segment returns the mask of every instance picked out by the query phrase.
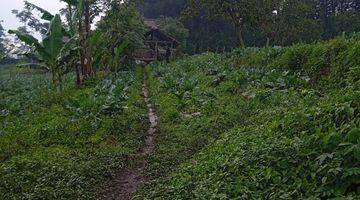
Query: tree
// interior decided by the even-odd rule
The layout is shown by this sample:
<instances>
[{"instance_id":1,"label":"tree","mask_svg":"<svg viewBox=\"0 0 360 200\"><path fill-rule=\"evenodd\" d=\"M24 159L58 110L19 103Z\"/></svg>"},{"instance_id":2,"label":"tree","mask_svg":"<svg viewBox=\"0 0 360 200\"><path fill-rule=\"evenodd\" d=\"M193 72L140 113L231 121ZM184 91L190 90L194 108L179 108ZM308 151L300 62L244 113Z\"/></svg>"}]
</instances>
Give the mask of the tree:
<instances>
[{"instance_id":1,"label":"tree","mask_svg":"<svg viewBox=\"0 0 360 200\"><path fill-rule=\"evenodd\" d=\"M80 59L80 63L81 69L79 69L76 63L74 63L76 74L77 80L76 82L79 87L82 84L83 80L90 77L94 74L92 48L90 42L91 29L91 25L94 19L102 10L98 5L103 1L97 0L60 0L67 3L67 8L62 9L61 12L66 18L68 23L67 24L68 32L71 37L76 39L77 43L80 48L78 48L78 55ZM74 57L71 60L75 61Z\"/></svg>"},{"instance_id":2,"label":"tree","mask_svg":"<svg viewBox=\"0 0 360 200\"><path fill-rule=\"evenodd\" d=\"M91 25L94 18L102 11L99 7L100 0L61 0L68 4L67 14L68 16L67 18L70 25L70 29L73 33L75 30L74 25L77 23L78 28L77 31L79 38L79 43L80 49L79 49L81 68L82 75L82 79L90 77L94 74L94 70L92 64L93 63L92 58L92 50L89 41L91 33ZM73 12L76 12L76 19L71 17ZM80 81L78 77L78 84L81 84L81 79ZM78 70L76 74L79 74Z\"/></svg>"},{"instance_id":3,"label":"tree","mask_svg":"<svg viewBox=\"0 0 360 200\"><path fill-rule=\"evenodd\" d=\"M315 18L315 8L312 0L289 0L281 2L280 9L278 10L276 26L275 29L277 34L276 37L276 43L283 46L286 45L290 45L297 42L311 42L321 38L322 29L319 23Z\"/></svg>"},{"instance_id":4,"label":"tree","mask_svg":"<svg viewBox=\"0 0 360 200\"><path fill-rule=\"evenodd\" d=\"M4 35L5 37L4 29L1 23L3 21L0 21L0 61L4 59L3 58L7 57L6 56L6 49L4 43Z\"/></svg>"},{"instance_id":5,"label":"tree","mask_svg":"<svg viewBox=\"0 0 360 200\"><path fill-rule=\"evenodd\" d=\"M39 33L44 37L46 34L49 25L48 21L44 22L37 18L33 15L33 11L35 10L39 11L43 16L41 17L48 18L48 20L51 20L51 14L39 7L27 1L24 1L24 8L22 11L16 10L12 10L12 13L15 14L18 19L25 25L29 27L33 30Z\"/></svg>"},{"instance_id":6,"label":"tree","mask_svg":"<svg viewBox=\"0 0 360 200\"><path fill-rule=\"evenodd\" d=\"M16 30L9 30L9 34L15 34L20 40L24 42L30 46L34 47L39 59L42 63L42 67L49 69L52 74L52 78L54 85L58 87L60 91L62 88L62 78L65 72L65 70L60 63L61 63L61 55L67 50L68 46L63 42L64 34L61 20L60 15L55 15L51 21L49 26L49 30L46 36L41 43L37 39L30 35Z\"/></svg>"},{"instance_id":7,"label":"tree","mask_svg":"<svg viewBox=\"0 0 360 200\"><path fill-rule=\"evenodd\" d=\"M234 26L234 30L238 41L238 43L241 47L245 47L244 35L246 30L246 26L250 27L259 26L268 36L269 24L273 22L272 16L273 12L277 5L275 0L252 0L254 1L241 0L189 0L188 7L187 6L188 11L185 13L195 14L200 14L205 13L205 16L210 19L216 19L221 18Z\"/></svg>"},{"instance_id":8,"label":"tree","mask_svg":"<svg viewBox=\"0 0 360 200\"><path fill-rule=\"evenodd\" d=\"M175 18L179 17L184 8L186 4L186 0L142 0L137 3L137 7L141 13L143 13L145 17L155 19L161 17L159 16L163 16Z\"/></svg>"},{"instance_id":9,"label":"tree","mask_svg":"<svg viewBox=\"0 0 360 200\"><path fill-rule=\"evenodd\" d=\"M122 68L123 69L129 66L133 61L133 55L136 49L143 47L143 44L145 32L144 18L137 12L135 5L133 3L129 2L120 3L116 1L113 1L110 6L108 10L105 12L105 16L99 21L97 25L98 29L97 30L101 32L101 37L105 39L100 41L99 45L95 45L98 47L102 47L103 51L102 50L103 63L106 69L117 71Z\"/></svg>"},{"instance_id":10,"label":"tree","mask_svg":"<svg viewBox=\"0 0 360 200\"><path fill-rule=\"evenodd\" d=\"M205 12L207 17L211 19L220 17L227 21L233 25L235 29L239 45L242 47L245 47L244 34L244 30L246 25L250 26L258 22L260 17L262 17L259 12L266 9L261 9L261 6L265 5L267 1L265 0L256 0L252 1L242 0L225 0L221 1L215 0L190 0L189 5L191 10L198 10L193 13L198 13Z\"/></svg>"},{"instance_id":11,"label":"tree","mask_svg":"<svg viewBox=\"0 0 360 200\"><path fill-rule=\"evenodd\" d=\"M178 20L174 18L161 16L158 20L157 18L157 24L159 25L160 29L174 37L180 42L182 48L186 48L186 42L189 35L189 30L185 28L183 24Z\"/></svg>"}]
</instances>

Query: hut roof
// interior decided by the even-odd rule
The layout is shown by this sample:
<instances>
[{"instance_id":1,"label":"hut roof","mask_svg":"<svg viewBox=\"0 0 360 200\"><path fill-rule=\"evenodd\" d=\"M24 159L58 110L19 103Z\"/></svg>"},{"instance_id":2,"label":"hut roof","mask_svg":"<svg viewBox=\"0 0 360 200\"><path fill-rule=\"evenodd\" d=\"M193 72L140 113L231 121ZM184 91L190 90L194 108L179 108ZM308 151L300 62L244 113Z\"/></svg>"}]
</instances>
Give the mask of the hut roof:
<instances>
[{"instance_id":1,"label":"hut roof","mask_svg":"<svg viewBox=\"0 0 360 200\"><path fill-rule=\"evenodd\" d=\"M155 19L145 19L145 26L149 29L146 33L145 36L146 38L150 36L155 36L158 40L167 42L171 42L177 47L180 43L179 41L170 35L161 30L160 29Z\"/></svg>"},{"instance_id":2,"label":"hut roof","mask_svg":"<svg viewBox=\"0 0 360 200\"><path fill-rule=\"evenodd\" d=\"M176 39L162 31L158 29L152 29L148 31L145 35L146 38L150 36L151 35L155 36L159 41L162 41L171 42L175 44L177 47L180 44Z\"/></svg>"},{"instance_id":3,"label":"hut roof","mask_svg":"<svg viewBox=\"0 0 360 200\"><path fill-rule=\"evenodd\" d=\"M155 19L145 19L145 26L150 29L158 29L158 26Z\"/></svg>"}]
</instances>

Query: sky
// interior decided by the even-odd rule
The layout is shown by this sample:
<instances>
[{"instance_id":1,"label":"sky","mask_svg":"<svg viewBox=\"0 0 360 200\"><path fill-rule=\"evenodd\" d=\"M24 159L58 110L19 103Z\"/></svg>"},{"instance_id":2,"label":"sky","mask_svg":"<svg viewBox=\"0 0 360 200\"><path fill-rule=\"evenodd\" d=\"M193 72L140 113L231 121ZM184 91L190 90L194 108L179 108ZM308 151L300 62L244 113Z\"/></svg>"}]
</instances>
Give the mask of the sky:
<instances>
[{"instance_id":1,"label":"sky","mask_svg":"<svg viewBox=\"0 0 360 200\"><path fill-rule=\"evenodd\" d=\"M1 4L0 9L0 17L1 23L6 30L11 29L15 29L20 26L23 25L19 21L11 11L14 9L22 10L24 6L23 0L0 0ZM30 2L43 8L53 14L58 13L59 9L65 7L65 4L61 2L58 0L27 0Z\"/></svg>"}]
</instances>

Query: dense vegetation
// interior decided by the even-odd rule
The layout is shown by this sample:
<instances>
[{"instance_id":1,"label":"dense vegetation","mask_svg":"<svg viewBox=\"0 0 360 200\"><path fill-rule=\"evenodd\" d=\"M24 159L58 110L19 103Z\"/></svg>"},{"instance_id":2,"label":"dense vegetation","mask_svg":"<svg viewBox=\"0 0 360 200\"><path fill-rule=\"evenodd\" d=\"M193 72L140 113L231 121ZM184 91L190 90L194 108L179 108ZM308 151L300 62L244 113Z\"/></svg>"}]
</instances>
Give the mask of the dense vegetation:
<instances>
[{"instance_id":1,"label":"dense vegetation","mask_svg":"<svg viewBox=\"0 0 360 200\"><path fill-rule=\"evenodd\" d=\"M360 199L360 34L352 33L360 30L359 12L360 4L358 0L291 0L287 1L271 0L236 1L232 0L125 0L62 0L67 6L58 13L52 13L25 0L25 10L12 12L26 25L7 32L16 37L14 44L5 35L5 31L0 23L0 63L9 65L0 65L0 199L94 199L106 193L114 195L130 190L126 195L135 199ZM144 17L156 18L157 25L160 30L176 38L180 43L173 62L167 63L157 61L143 68L138 65L143 63L134 57L138 49L159 53L158 44L168 44L161 40L152 51L150 45L146 49ZM104 15L91 30L95 16ZM30 30L37 32L43 37L37 39ZM167 55L175 51L165 46ZM148 89L152 98L148 102ZM33 12L41 13L38 18ZM259 48L246 46L264 46Z\"/></svg>"},{"instance_id":2,"label":"dense vegetation","mask_svg":"<svg viewBox=\"0 0 360 200\"><path fill-rule=\"evenodd\" d=\"M240 49L224 55L209 53L180 60L169 65L163 64L154 64L149 72L151 76L150 82L153 102L157 105L160 126L157 150L152 159L151 181L140 194L139 198L158 199L297 199L301 198L326 199L336 197L354 199L359 197L360 164L360 92L360 80L359 61L360 44L358 36L346 39L340 38L327 42L312 44L301 44L286 48L256 48Z\"/></svg>"},{"instance_id":3,"label":"dense vegetation","mask_svg":"<svg viewBox=\"0 0 360 200\"><path fill-rule=\"evenodd\" d=\"M7 68L1 67L0 112L0 199L91 199L98 190L98 186L116 172L131 163L130 157L134 154L142 143L148 124L142 122L147 119L146 108L140 95L142 78L142 72L139 68L136 72L125 72L107 77L103 81L101 76L95 79L88 80L85 87L78 89L68 84L61 94L53 90L48 75L38 71L31 70L17 69L11 66ZM67 82L74 79L68 76Z\"/></svg>"},{"instance_id":4,"label":"dense vegetation","mask_svg":"<svg viewBox=\"0 0 360 200\"><path fill-rule=\"evenodd\" d=\"M187 44L186 52L190 54L202 53L209 50L214 51L230 50L240 45L243 40L243 45L250 46L265 46L266 44L284 46L300 42L310 42L324 39L328 39L346 33L350 33L360 30L360 19L359 15L360 3L358 0L291 0L284 1L278 0L255 0L251 1L239 0L156 0L140 0L139 9L146 18L158 18L162 16L170 17L180 19L190 32Z\"/></svg>"}]
</instances>

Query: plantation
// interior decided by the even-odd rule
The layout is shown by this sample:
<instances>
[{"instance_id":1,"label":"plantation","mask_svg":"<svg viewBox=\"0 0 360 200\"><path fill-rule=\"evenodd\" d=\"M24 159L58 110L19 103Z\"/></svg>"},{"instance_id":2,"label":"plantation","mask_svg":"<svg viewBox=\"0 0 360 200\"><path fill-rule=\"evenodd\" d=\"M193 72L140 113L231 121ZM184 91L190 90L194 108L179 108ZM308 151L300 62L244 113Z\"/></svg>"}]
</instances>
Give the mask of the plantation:
<instances>
[{"instance_id":1,"label":"plantation","mask_svg":"<svg viewBox=\"0 0 360 200\"><path fill-rule=\"evenodd\" d=\"M147 124L142 122L146 119L146 110L140 94L142 77L141 68L133 72L126 72L102 79L98 78L86 82L86 86L80 90L68 85L63 93L59 93L51 89L50 81L46 74L30 70L10 71L6 69L1 69L1 123L0 156L1 161L0 170L0 199L87 199L94 196L97 187L113 173L129 164L131 156L142 143ZM70 75L68 79L74 79Z\"/></svg>"},{"instance_id":2,"label":"plantation","mask_svg":"<svg viewBox=\"0 0 360 200\"><path fill-rule=\"evenodd\" d=\"M80 199L125 200L250 199L320 199L360 199L360 4L358 0L309 1L287 0L253 0L249 1L219 0L64 0L55 1L15 0L0 9L0 200ZM17 27L7 14L15 15L21 25ZM23 2L23 7L18 7L18 1Z\"/></svg>"},{"instance_id":3,"label":"plantation","mask_svg":"<svg viewBox=\"0 0 360 200\"><path fill-rule=\"evenodd\" d=\"M339 38L329 42L307 45L303 44L281 49L274 48L262 49L251 48L222 55L210 53L183 59L170 64L154 64L148 73L153 77L149 82L160 120L158 145L152 160L151 176L154 181L150 182L140 194L139 199L187 199L297 199L304 198L321 199L338 198L355 199L359 198L360 131L359 126L360 95L359 90L359 60L360 44L358 38L345 39Z\"/></svg>"}]
</instances>

